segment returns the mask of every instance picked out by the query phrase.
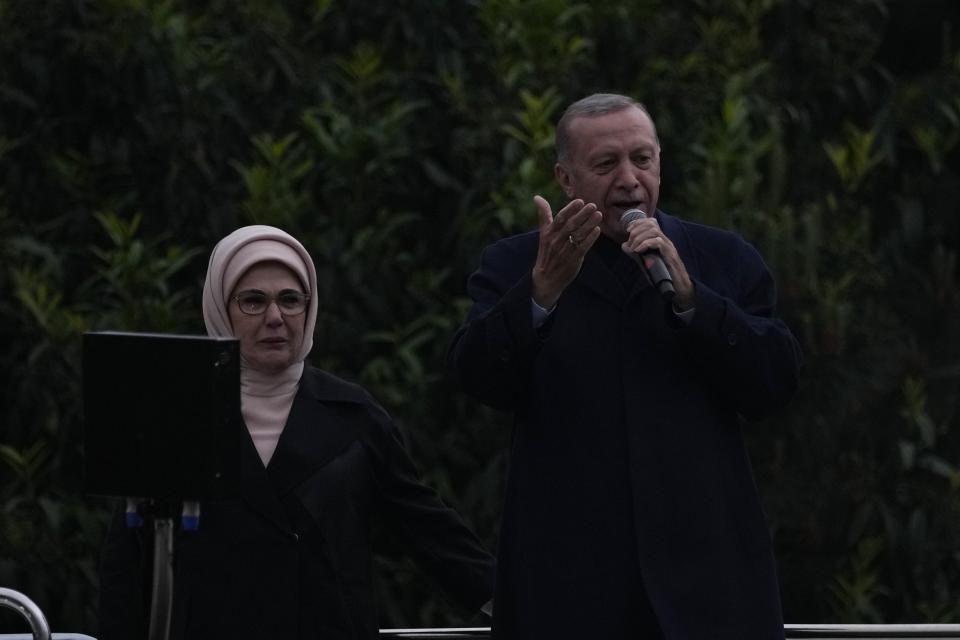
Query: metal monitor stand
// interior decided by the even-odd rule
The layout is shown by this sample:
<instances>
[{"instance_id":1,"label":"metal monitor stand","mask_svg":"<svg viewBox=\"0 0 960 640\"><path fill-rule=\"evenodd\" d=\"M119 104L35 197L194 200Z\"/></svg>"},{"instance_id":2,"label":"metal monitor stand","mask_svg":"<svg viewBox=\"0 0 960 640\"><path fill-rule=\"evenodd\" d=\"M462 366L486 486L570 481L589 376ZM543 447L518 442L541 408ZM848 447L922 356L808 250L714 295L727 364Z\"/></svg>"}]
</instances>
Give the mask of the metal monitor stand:
<instances>
[{"instance_id":1,"label":"metal monitor stand","mask_svg":"<svg viewBox=\"0 0 960 640\"><path fill-rule=\"evenodd\" d=\"M154 542L152 590L148 638L150 640L167 640L169 636L173 594L173 519L168 517L164 518L154 518Z\"/></svg>"}]
</instances>

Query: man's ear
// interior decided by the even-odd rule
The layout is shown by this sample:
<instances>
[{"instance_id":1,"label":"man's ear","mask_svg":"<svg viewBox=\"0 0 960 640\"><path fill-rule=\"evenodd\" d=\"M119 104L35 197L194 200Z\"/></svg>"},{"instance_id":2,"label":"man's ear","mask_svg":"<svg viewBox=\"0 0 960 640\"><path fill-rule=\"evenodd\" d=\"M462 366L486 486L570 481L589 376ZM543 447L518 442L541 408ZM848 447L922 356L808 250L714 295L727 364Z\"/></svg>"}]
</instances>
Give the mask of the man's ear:
<instances>
[{"instance_id":1,"label":"man's ear","mask_svg":"<svg viewBox=\"0 0 960 640\"><path fill-rule=\"evenodd\" d=\"M572 199L574 190L573 191L572 179L569 172L559 163L557 163L554 168L554 172L555 178L567 197Z\"/></svg>"}]
</instances>

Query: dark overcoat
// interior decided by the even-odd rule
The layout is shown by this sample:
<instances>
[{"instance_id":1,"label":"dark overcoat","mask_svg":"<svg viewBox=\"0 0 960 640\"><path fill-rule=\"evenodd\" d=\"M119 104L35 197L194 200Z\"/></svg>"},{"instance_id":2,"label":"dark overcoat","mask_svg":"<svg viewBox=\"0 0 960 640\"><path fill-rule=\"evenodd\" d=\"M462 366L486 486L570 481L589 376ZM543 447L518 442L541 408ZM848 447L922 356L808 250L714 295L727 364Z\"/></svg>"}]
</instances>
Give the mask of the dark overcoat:
<instances>
[{"instance_id":1,"label":"dark overcoat","mask_svg":"<svg viewBox=\"0 0 960 640\"><path fill-rule=\"evenodd\" d=\"M741 418L760 418L784 406L795 390L802 355L788 327L773 317L775 294L773 278L756 250L735 233L683 221L658 211L661 228L674 243L696 287L696 311L689 326L680 321L618 245L602 236L587 254L578 276L562 295L547 323L535 331L531 313L531 272L537 253L537 232L504 239L487 248L467 286L474 305L451 345L448 363L464 390L488 405L515 413L498 560L493 632L497 638L638 638L645 593L667 638L707 640L765 640L783 637L782 617L770 539L741 434Z\"/></svg>"},{"instance_id":2,"label":"dark overcoat","mask_svg":"<svg viewBox=\"0 0 960 640\"><path fill-rule=\"evenodd\" d=\"M455 601L476 612L490 598L493 586L494 561L457 514L421 483L391 419L361 388L308 366L273 457L265 469L248 434L243 438L240 499L202 504L199 531L177 531L175 543L174 599L170 638L369 639L378 637L371 536L375 522L400 538L415 560ZM149 541L143 531L113 526L108 537L101 570L101 640L145 638L144 603L148 598Z\"/></svg>"}]
</instances>

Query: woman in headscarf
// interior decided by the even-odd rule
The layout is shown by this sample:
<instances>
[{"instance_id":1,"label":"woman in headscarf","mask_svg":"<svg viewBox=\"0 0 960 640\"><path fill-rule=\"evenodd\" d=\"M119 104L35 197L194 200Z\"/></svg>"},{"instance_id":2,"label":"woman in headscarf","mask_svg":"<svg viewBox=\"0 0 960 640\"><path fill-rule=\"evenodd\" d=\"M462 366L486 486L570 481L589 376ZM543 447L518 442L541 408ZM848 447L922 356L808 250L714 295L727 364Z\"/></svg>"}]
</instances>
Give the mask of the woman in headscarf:
<instances>
[{"instance_id":1,"label":"woman in headscarf","mask_svg":"<svg viewBox=\"0 0 960 640\"><path fill-rule=\"evenodd\" d=\"M240 500L204 503L199 530L178 532L176 546L171 638L262 638L267 639L374 638L378 636L371 544L372 526L379 520L400 537L419 565L461 604L476 611L492 597L493 560L456 513L421 482L390 417L362 388L305 364L311 346L318 305L314 263L300 242L280 229L260 225L241 228L222 239L211 254L203 292L203 314L208 334L239 338L241 358L241 411L248 435L242 441ZM145 619L116 609L129 605L106 596L101 599L101 639L144 637ZM116 553L124 547L123 538L139 533L114 529L104 559L116 567ZM117 593L117 585L109 585L104 594Z\"/></svg>"}]
</instances>

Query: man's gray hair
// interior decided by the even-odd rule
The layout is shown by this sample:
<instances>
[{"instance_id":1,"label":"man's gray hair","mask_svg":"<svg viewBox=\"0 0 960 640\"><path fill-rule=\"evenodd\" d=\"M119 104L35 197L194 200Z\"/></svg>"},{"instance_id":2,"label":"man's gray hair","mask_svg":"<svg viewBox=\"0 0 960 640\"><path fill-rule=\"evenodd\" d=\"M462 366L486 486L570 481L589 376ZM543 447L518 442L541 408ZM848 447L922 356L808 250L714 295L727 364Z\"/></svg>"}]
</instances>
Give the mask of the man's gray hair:
<instances>
[{"instance_id":1,"label":"man's gray hair","mask_svg":"<svg viewBox=\"0 0 960 640\"><path fill-rule=\"evenodd\" d=\"M569 105L557 123L555 137L555 148L558 162L563 163L568 160L571 147L570 124L576 117L594 117L618 112L632 107L637 108L650 117L652 124L652 118L644 105L630 97L618 94L602 93L596 93L581 99ZM654 135L659 146L659 139L656 135L656 129L654 124Z\"/></svg>"}]
</instances>

